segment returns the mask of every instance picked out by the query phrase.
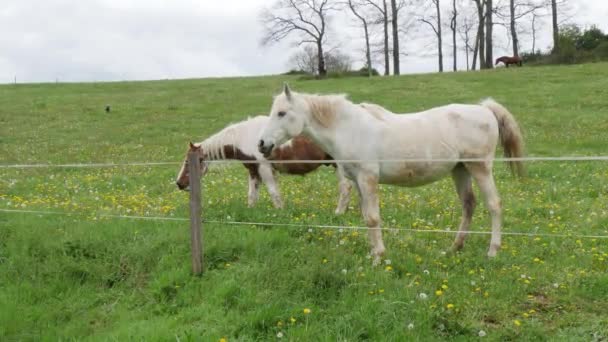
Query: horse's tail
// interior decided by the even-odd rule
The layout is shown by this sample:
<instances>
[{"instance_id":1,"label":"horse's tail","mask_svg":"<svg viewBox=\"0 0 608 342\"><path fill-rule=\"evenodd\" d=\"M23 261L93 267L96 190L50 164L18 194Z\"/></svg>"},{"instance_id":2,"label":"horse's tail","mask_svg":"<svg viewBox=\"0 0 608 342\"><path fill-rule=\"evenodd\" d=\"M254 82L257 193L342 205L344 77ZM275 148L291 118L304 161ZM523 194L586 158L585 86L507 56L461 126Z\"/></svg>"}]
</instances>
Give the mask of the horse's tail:
<instances>
[{"instance_id":1,"label":"horse's tail","mask_svg":"<svg viewBox=\"0 0 608 342\"><path fill-rule=\"evenodd\" d=\"M514 117L505 107L491 99L486 99L481 104L481 105L491 110L496 118L498 123L500 139L504 152L504 156L507 158L522 158L524 155L524 141L518 124ZM522 160L509 160L508 162L512 173L521 177L525 176L525 169Z\"/></svg>"}]
</instances>

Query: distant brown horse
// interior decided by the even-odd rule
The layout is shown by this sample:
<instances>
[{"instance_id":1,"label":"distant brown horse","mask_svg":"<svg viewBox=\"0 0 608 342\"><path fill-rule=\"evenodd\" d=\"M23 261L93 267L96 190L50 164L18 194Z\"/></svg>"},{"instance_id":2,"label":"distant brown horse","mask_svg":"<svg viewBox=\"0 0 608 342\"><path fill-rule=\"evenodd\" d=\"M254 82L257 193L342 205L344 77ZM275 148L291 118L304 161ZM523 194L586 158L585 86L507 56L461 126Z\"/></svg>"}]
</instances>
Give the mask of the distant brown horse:
<instances>
[{"instance_id":1,"label":"distant brown horse","mask_svg":"<svg viewBox=\"0 0 608 342\"><path fill-rule=\"evenodd\" d=\"M523 60L518 56L508 57L510 56L503 56L501 57L496 59L495 65L498 65L500 62L504 63L507 68L508 68L510 64L515 64L520 66L520 68L523 64Z\"/></svg>"},{"instance_id":2,"label":"distant brown horse","mask_svg":"<svg viewBox=\"0 0 608 342\"><path fill-rule=\"evenodd\" d=\"M190 144L188 151L198 152L201 158L201 168L203 176L208 171L208 161L219 160L241 160L249 173L249 183L248 204L250 208L257 202L260 182L265 183L275 207L281 208L283 204L275 177L276 172L295 175L304 175L314 171L322 165L336 166L331 156L326 153L314 144L307 138L299 136L276 148L270 156L264 157L256 148L260 133L268 121L268 116L259 116L233 124L227 127L198 144ZM351 183L343 176L341 167L337 167L337 173L339 180L340 197L335 214L340 214L346 211L350 197ZM176 178L176 184L180 190L188 190L190 182L188 171L188 162L186 158ZM298 160L319 161L319 163L303 163L293 162ZM288 163L268 163L269 160L293 161Z\"/></svg>"}]
</instances>

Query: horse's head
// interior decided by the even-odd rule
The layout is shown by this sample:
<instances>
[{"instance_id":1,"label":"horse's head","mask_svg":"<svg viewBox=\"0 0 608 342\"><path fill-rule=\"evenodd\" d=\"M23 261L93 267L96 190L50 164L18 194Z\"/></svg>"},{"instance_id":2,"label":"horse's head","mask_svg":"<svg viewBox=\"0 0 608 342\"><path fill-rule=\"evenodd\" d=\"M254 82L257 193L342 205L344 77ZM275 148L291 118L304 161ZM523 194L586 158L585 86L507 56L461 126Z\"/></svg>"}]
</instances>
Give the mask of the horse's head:
<instances>
[{"instance_id":1,"label":"horse's head","mask_svg":"<svg viewBox=\"0 0 608 342\"><path fill-rule=\"evenodd\" d=\"M198 154L199 158L198 158L201 165L201 176L203 176L207 173L208 169L208 163L204 159L203 149L200 145L198 146L190 142L188 150L186 156L178 174L176 180L176 184L179 189L182 190L188 191L190 183L189 174L189 167L188 154L191 152L195 152Z\"/></svg>"},{"instance_id":2,"label":"horse's head","mask_svg":"<svg viewBox=\"0 0 608 342\"><path fill-rule=\"evenodd\" d=\"M287 84L285 84L283 92L275 97L271 110L269 115L270 119L260 138L258 145L258 150L266 157L270 156L274 147L281 145L290 139L301 134L304 129L307 119L306 113L309 109L305 101L296 93L292 92Z\"/></svg>"}]
</instances>

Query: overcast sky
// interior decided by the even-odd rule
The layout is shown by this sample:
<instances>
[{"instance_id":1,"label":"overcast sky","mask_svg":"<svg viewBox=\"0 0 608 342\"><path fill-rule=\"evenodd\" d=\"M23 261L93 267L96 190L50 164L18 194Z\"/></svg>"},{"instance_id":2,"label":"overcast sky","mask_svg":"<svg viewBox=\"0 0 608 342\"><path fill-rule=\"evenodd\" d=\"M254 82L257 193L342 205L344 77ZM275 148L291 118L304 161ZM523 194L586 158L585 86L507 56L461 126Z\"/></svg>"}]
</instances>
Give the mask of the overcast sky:
<instances>
[{"instance_id":1,"label":"overcast sky","mask_svg":"<svg viewBox=\"0 0 608 342\"><path fill-rule=\"evenodd\" d=\"M287 61L294 48L287 42L270 47L261 47L259 43L262 31L259 15L260 10L273 4L273 0L35 0L1 0L0 5L0 83L21 82L86 81L101 81L260 75L280 73L288 69ZM402 43L408 54L402 61L402 73L436 71L436 57L426 55L433 52L432 36L420 37ZM595 23L608 33L608 0L572 0L576 5L572 21L584 25ZM332 40L357 61L361 58L358 29L350 19L335 14ZM545 25L540 37L539 48L547 48L551 41L550 25ZM502 39L497 45L496 56L508 48L508 39ZM523 51L529 49L529 39L523 37L522 42ZM507 34L498 27L496 35L498 40ZM450 57L446 56L445 66L451 65ZM449 40L447 31L444 40Z\"/></svg>"}]
</instances>

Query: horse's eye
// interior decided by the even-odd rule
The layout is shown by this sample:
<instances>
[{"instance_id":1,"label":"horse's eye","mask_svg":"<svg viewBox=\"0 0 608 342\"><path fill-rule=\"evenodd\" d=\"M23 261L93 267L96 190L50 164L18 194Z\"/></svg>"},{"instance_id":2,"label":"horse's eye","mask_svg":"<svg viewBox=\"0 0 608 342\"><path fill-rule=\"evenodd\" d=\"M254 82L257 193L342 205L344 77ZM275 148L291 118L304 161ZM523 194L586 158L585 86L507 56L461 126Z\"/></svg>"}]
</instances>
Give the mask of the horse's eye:
<instances>
[{"instance_id":1,"label":"horse's eye","mask_svg":"<svg viewBox=\"0 0 608 342\"><path fill-rule=\"evenodd\" d=\"M281 111L279 112L278 113L278 117L283 117L287 114L286 113L285 111Z\"/></svg>"}]
</instances>

